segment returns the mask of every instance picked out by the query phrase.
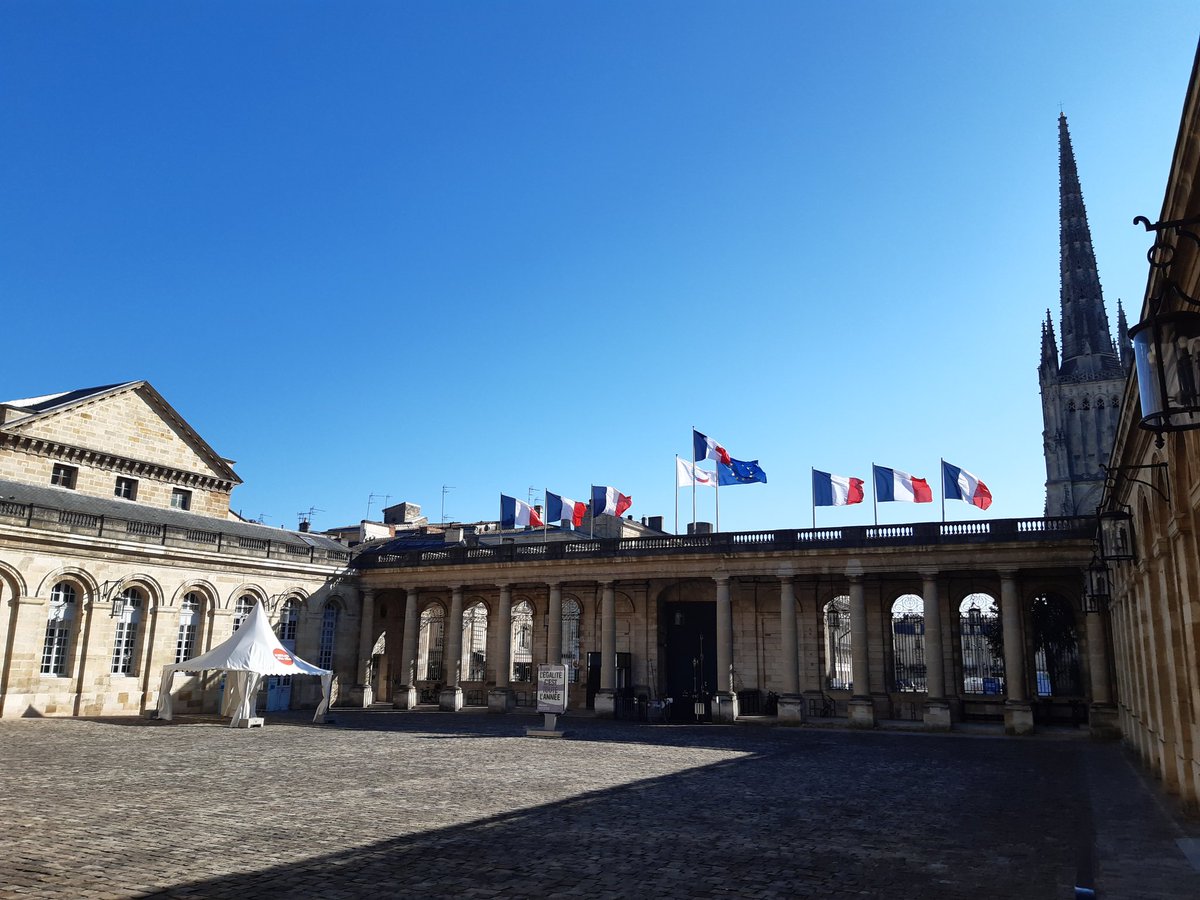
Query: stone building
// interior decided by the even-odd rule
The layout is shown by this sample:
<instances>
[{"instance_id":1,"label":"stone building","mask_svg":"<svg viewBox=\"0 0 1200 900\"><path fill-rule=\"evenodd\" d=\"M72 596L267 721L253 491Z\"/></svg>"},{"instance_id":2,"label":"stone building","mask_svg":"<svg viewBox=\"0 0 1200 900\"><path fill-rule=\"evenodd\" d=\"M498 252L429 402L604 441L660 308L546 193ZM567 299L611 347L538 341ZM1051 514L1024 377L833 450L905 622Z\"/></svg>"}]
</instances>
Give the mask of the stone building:
<instances>
[{"instance_id":1,"label":"stone building","mask_svg":"<svg viewBox=\"0 0 1200 900\"><path fill-rule=\"evenodd\" d=\"M147 382L136 381L0 403L0 716L134 714L155 708L161 666L198 655L231 635L255 602L265 602L283 639L301 656L335 669L342 702L363 702L368 665L361 659L359 598L353 587L339 580L350 554L328 537L246 523L230 511L230 492L240 482L229 461L219 456ZM215 711L221 682L210 676L175 680L180 709ZM319 686L273 678L264 699L271 709L315 703Z\"/></svg>"},{"instance_id":2,"label":"stone building","mask_svg":"<svg viewBox=\"0 0 1200 900\"><path fill-rule=\"evenodd\" d=\"M1119 723L1125 741L1188 809L1200 808L1200 563L1200 397L1197 393L1200 373L1200 128L1200 53L1186 93L1179 131L1157 224L1147 223L1152 262L1139 323L1131 329L1137 369L1125 388L1102 511L1101 548L1112 584L1105 585L1103 568L1094 593L1110 629L1114 653Z\"/></svg>"},{"instance_id":3,"label":"stone building","mask_svg":"<svg viewBox=\"0 0 1200 900\"><path fill-rule=\"evenodd\" d=\"M1107 644L1082 618L1081 573L1090 552L1095 522L1089 518L1036 519L674 536L668 535L503 544L385 545L362 552L351 563L364 592L379 608L374 627L386 631L392 698L398 708L432 703L449 710L482 705L501 713L532 702L537 664L560 661L569 668L570 707L610 715L644 715L670 701L674 718L728 721L749 714L776 715L785 722L835 716L867 727L882 718L910 718L940 729L959 719L993 719L1022 734L1039 722L1084 722L1092 697L1109 698Z\"/></svg>"},{"instance_id":4,"label":"stone building","mask_svg":"<svg viewBox=\"0 0 1200 900\"><path fill-rule=\"evenodd\" d=\"M1118 306L1118 342L1112 340L1077 169L1065 115L1059 117L1060 176L1061 358L1049 312L1042 328L1041 360L1038 369L1042 400L1047 481L1046 514L1050 516L1094 514L1103 490L1102 464L1108 460L1119 416L1119 403L1132 357L1124 313Z\"/></svg>"}]
</instances>

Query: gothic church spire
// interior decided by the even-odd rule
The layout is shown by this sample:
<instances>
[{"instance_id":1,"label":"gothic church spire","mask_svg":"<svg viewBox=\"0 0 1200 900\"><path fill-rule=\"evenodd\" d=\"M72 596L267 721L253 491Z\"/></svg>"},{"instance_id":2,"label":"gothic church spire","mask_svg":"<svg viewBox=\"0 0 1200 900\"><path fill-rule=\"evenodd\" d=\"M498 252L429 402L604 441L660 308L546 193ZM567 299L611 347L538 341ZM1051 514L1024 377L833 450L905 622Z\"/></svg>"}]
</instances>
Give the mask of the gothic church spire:
<instances>
[{"instance_id":1,"label":"gothic church spire","mask_svg":"<svg viewBox=\"0 0 1200 900\"><path fill-rule=\"evenodd\" d=\"M1060 206L1061 330L1062 362L1061 375L1101 376L1121 372L1121 366L1113 345L1079 179L1065 115L1059 115L1060 168Z\"/></svg>"}]
</instances>

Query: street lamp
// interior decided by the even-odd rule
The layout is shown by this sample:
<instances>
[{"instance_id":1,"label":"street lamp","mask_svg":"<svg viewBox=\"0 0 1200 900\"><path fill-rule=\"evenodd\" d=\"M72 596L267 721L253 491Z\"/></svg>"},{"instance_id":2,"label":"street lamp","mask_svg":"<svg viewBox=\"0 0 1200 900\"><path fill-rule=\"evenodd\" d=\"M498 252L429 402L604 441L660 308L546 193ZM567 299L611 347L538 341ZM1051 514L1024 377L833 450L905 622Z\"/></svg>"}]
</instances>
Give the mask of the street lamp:
<instances>
[{"instance_id":1,"label":"street lamp","mask_svg":"<svg viewBox=\"0 0 1200 900\"><path fill-rule=\"evenodd\" d=\"M1097 551L1085 571L1084 612L1089 613L1098 613L1108 606L1111 598L1108 569Z\"/></svg>"},{"instance_id":2,"label":"street lamp","mask_svg":"<svg viewBox=\"0 0 1200 900\"><path fill-rule=\"evenodd\" d=\"M1191 228L1200 224L1200 216L1154 223L1139 215L1133 222L1156 234L1155 243L1146 254L1152 270L1159 274L1155 294L1148 299L1148 317L1130 329L1142 412L1141 427L1156 432L1156 446L1163 447L1163 433L1200 428L1200 312L1178 309L1175 300L1200 308L1200 300L1184 290L1174 278L1171 270L1180 246L1193 254L1200 249L1200 235Z\"/></svg>"}]
</instances>

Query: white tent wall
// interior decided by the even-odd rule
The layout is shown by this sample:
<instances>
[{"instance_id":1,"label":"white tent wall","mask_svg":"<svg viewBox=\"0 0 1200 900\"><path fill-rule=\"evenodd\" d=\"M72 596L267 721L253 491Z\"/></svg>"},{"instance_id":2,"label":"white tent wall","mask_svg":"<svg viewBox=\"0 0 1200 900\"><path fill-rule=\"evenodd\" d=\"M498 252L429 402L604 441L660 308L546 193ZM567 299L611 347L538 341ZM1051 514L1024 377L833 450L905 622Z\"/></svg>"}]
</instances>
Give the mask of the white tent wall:
<instances>
[{"instance_id":1,"label":"white tent wall","mask_svg":"<svg viewBox=\"0 0 1200 900\"><path fill-rule=\"evenodd\" d=\"M221 713L232 716L231 725L255 717L258 689L263 677L270 675L286 676L309 675L319 676L322 696L313 720L318 722L329 708L334 672L313 665L296 656L283 646L271 628L265 608L259 602L236 633L224 642L201 655L185 661L163 667L158 702L158 717L166 722L172 719L171 683L176 672L218 671L226 673L226 686Z\"/></svg>"}]
</instances>

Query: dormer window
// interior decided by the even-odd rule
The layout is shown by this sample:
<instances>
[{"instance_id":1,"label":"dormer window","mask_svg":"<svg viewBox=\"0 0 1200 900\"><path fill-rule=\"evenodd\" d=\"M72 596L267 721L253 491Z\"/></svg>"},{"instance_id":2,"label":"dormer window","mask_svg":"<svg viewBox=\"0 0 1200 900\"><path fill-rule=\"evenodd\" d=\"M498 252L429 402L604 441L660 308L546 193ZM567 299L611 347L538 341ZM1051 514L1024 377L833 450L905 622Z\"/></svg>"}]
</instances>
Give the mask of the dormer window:
<instances>
[{"instance_id":1,"label":"dormer window","mask_svg":"<svg viewBox=\"0 0 1200 900\"><path fill-rule=\"evenodd\" d=\"M186 511L191 509L191 491L176 488L172 490L171 499L171 507L177 509Z\"/></svg>"},{"instance_id":2,"label":"dormer window","mask_svg":"<svg viewBox=\"0 0 1200 900\"><path fill-rule=\"evenodd\" d=\"M117 476L115 484L114 495L119 498L130 500L136 500L138 483L136 479Z\"/></svg>"},{"instance_id":3,"label":"dormer window","mask_svg":"<svg viewBox=\"0 0 1200 900\"><path fill-rule=\"evenodd\" d=\"M76 467L60 464L55 464L52 471L51 484L69 489L75 489L78 470Z\"/></svg>"}]
</instances>

